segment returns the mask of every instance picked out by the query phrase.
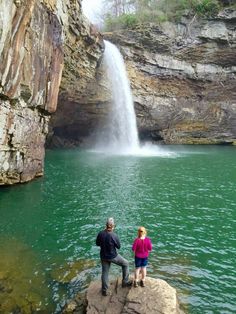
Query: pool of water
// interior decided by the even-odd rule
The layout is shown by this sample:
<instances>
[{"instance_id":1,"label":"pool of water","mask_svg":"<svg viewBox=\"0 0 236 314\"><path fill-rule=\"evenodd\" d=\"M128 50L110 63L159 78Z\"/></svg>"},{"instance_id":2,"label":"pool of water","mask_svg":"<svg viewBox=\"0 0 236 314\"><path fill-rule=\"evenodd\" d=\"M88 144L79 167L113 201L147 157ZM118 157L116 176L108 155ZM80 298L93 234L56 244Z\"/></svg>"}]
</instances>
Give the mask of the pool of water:
<instances>
[{"instance_id":1,"label":"pool of water","mask_svg":"<svg viewBox=\"0 0 236 314\"><path fill-rule=\"evenodd\" d=\"M122 244L120 253L128 258L133 271L133 259L131 248L138 226L145 226L153 243L153 251L150 256L148 274L153 277L163 279L177 289L182 308L187 313L236 313L236 307L236 191L236 147L202 146L166 146L153 156L118 156L78 150L46 151L45 176L30 183L11 187L0 187L0 313L6 313L22 308L27 313L39 311L46 313L59 312L66 300L78 292L84 291L91 280L100 277L99 250L95 244L96 234L103 229L107 216L113 216L116 222L116 232L119 236ZM111 277L119 275L119 268L113 266L110 271Z\"/></svg>"}]
</instances>

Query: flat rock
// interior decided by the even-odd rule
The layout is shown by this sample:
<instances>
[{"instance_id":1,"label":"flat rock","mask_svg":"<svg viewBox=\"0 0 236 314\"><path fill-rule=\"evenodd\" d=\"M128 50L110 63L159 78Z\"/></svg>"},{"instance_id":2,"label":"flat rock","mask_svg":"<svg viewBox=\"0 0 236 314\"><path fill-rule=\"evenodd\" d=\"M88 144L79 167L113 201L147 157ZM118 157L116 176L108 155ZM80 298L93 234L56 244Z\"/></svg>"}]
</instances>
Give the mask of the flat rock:
<instances>
[{"instance_id":1,"label":"flat rock","mask_svg":"<svg viewBox=\"0 0 236 314\"><path fill-rule=\"evenodd\" d=\"M111 313L113 314L138 313L142 314L167 313L181 313L178 302L176 290L165 281L160 279L156 279L148 277L146 281L146 287L128 288L121 288L121 280L119 279L110 283L109 291L110 295L104 297L101 293L101 282L99 281L92 282L89 287L86 295L87 301L87 306L86 313L91 314L101 313L107 314Z\"/></svg>"}]
</instances>

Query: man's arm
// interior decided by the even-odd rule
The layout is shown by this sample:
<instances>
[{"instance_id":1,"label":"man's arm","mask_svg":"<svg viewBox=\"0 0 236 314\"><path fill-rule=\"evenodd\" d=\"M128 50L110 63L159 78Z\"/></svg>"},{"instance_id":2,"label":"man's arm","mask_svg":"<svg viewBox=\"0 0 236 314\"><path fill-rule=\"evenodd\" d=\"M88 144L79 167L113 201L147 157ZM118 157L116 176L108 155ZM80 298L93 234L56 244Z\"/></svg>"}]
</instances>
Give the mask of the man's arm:
<instances>
[{"instance_id":1,"label":"man's arm","mask_svg":"<svg viewBox=\"0 0 236 314\"><path fill-rule=\"evenodd\" d=\"M101 245L101 241L100 232L99 232L96 239L96 245L99 246Z\"/></svg>"},{"instance_id":2,"label":"man's arm","mask_svg":"<svg viewBox=\"0 0 236 314\"><path fill-rule=\"evenodd\" d=\"M116 248L119 249L120 249L121 245L120 246L120 241L117 235L115 233L113 237L113 238L115 245Z\"/></svg>"}]
</instances>

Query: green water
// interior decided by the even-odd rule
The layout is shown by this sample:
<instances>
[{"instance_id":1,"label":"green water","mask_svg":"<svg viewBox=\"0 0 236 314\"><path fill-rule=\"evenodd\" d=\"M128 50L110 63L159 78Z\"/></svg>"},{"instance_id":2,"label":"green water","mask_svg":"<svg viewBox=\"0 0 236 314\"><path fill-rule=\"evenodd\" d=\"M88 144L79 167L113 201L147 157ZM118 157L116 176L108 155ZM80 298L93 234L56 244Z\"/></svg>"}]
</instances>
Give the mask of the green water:
<instances>
[{"instance_id":1,"label":"green water","mask_svg":"<svg viewBox=\"0 0 236 314\"><path fill-rule=\"evenodd\" d=\"M7 312L7 309L21 307L29 311L29 302L35 311L39 310L43 313L59 312L65 300L77 292L86 289L89 281L100 276L99 251L94 243L97 232L101 230L107 217L114 216L117 225L116 230L122 242L121 254L127 257L133 270L133 259L131 251L131 245L139 225L144 225L147 229L154 246L150 259L148 274L154 277L164 279L177 289L182 306L186 313L236 313L236 189L236 147L200 146L172 146L164 148L171 153L155 157L113 156L76 150L70 151L47 151L44 177L28 184L1 188L0 197L0 313ZM59 279L68 272L68 267L76 263L75 268L80 268L79 261L87 264L71 283ZM112 267L110 276L117 276L120 268ZM70 275L71 279L76 273L74 269Z\"/></svg>"}]
</instances>

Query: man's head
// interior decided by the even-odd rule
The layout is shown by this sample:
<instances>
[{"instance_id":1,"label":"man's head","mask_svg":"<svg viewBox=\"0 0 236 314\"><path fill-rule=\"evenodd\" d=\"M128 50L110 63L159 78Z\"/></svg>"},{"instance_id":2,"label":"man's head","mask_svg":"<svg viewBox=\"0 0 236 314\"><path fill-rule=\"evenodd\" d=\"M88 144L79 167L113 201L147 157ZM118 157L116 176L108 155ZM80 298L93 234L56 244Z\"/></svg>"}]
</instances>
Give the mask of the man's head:
<instances>
[{"instance_id":1,"label":"man's head","mask_svg":"<svg viewBox=\"0 0 236 314\"><path fill-rule=\"evenodd\" d=\"M114 228L115 224L114 220L111 216L110 218L108 218L106 223L106 227L108 230L112 230Z\"/></svg>"}]
</instances>

